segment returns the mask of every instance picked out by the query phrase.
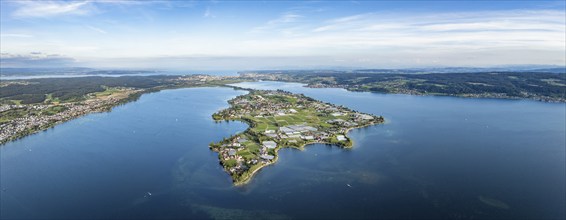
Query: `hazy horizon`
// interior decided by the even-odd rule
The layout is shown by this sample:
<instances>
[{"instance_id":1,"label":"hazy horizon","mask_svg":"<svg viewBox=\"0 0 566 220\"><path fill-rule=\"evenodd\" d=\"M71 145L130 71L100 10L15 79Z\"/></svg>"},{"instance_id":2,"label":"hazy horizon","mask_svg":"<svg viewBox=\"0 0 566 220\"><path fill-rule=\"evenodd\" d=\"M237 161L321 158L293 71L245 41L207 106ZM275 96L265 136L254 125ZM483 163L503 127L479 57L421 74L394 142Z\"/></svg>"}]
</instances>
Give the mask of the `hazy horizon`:
<instances>
[{"instance_id":1,"label":"hazy horizon","mask_svg":"<svg viewBox=\"0 0 566 220\"><path fill-rule=\"evenodd\" d=\"M566 61L566 4L562 1L508 1L482 2L460 1L346 2L232 2L210 1L206 2L150 1L1 1L1 67L76 67L137 69L198 70L310 69L331 68L415 68L438 67L494 67L508 65L564 65Z\"/></svg>"}]
</instances>

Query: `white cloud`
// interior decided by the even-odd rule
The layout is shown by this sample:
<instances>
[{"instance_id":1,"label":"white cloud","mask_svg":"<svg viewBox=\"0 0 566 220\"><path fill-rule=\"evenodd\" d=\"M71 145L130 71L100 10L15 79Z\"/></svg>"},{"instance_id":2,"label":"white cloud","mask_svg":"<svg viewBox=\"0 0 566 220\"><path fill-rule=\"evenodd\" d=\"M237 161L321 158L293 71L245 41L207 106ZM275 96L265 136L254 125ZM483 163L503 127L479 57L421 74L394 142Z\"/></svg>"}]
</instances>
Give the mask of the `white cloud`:
<instances>
[{"instance_id":1,"label":"white cloud","mask_svg":"<svg viewBox=\"0 0 566 220\"><path fill-rule=\"evenodd\" d=\"M276 53L280 55L315 55L332 54L341 60L364 60L366 64L384 65L390 60L405 61L419 65L431 64L456 65L489 65L511 63L539 63L563 65L566 61L566 12L558 10L509 10L505 11L488 11L436 13L368 13L330 19L310 28L306 24L304 29L294 30L306 34L293 36L281 35L244 40L243 48L267 55ZM272 32L282 32L287 28L278 26L269 30ZM375 59L361 59L364 57L372 57ZM352 57L363 57L358 59Z\"/></svg>"},{"instance_id":2,"label":"white cloud","mask_svg":"<svg viewBox=\"0 0 566 220\"><path fill-rule=\"evenodd\" d=\"M269 20L268 24L273 24L288 23L298 21L296 20L304 16L302 16L294 13L286 13L284 14L278 18L270 21Z\"/></svg>"},{"instance_id":3,"label":"white cloud","mask_svg":"<svg viewBox=\"0 0 566 220\"><path fill-rule=\"evenodd\" d=\"M207 7L203 15L203 17L208 18L215 18L215 15L212 14L210 8L211 7Z\"/></svg>"},{"instance_id":4,"label":"white cloud","mask_svg":"<svg viewBox=\"0 0 566 220\"><path fill-rule=\"evenodd\" d=\"M294 23L299 22L297 21L304 16L299 15L293 12L287 12L285 13L284 13L278 17L272 20L267 21L264 25L253 28L251 32L254 33L260 32L267 31L280 28L289 27L288 25Z\"/></svg>"},{"instance_id":5,"label":"white cloud","mask_svg":"<svg viewBox=\"0 0 566 220\"><path fill-rule=\"evenodd\" d=\"M40 52L34 52L27 54L20 54L0 53L0 63L2 67L51 67L72 66L76 61L72 58L55 54L48 54Z\"/></svg>"},{"instance_id":6,"label":"white cloud","mask_svg":"<svg viewBox=\"0 0 566 220\"><path fill-rule=\"evenodd\" d=\"M106 34L108 33L104 30L100 28L95 27L88 25L84 26L91 30L95 31L102 34Z\"/></svg>"},{"instance_id":7,"label":"white cloud","mask_svg":"<svg viewBox=\"0 0 566 220\"><path fill-rule=\"evenodd\" d=\"M34 37L33 35L25 34L14 34L8 33L6 34L0 34L0 37L3 38L7 37L20 38L30 38Z\"/></svg>"},{"instance_id":8,"label":"white cloud","mask_svg":"<svg viewBox=\"0 0 566 220\"><path fill-rule=\"evenodd\" d=\"M15 2L21 6L13 12L13 16L22 18L25 17L48 17L64 15L84 15L90 13L91 9L90 7L90 2L86 1L72 1L68 2L52 1L17 1Z\"/></svg>"},{"instance_id":9,"label":"white cloud","mask_svg":"<svg viewBox=\"0 0 566 220\"><path fill-rule=\"evenodd\" d=\"M366 14L351 16L329 20L324 25L311 29L311 34L305 37L297 38L273 39L264 41L265 45L277 42L277 47L310 48L338 48L351 49L355 48L378 49L390 48L439 49L458 49L462 48L475 49L502 47L508 47L564 50L565 44L566 31L564 19L565 13L558 11L509 11L501 12L449 13L432 15L428 14L418 15L400 14L396 16L375 14Z\"/></svg>"},{"instance_id":10,"label":"white cloud","mask_svg":"<svg viewBox=\"0 0 566 220\"><path fill-rule=\"evenodd\" d=\"M88 34L71 37L50 32L22 28L2 30L2 50L17 53L29 53L30 49L68 55L81 60L85 57L97 59L164 57L160 62L165 63L164 59L174 57L208 56L225 58L206 59L206 63L213 66L228 65L236 66L237 57L246 57L251 69L255 58L260 63L266 60L257 57L272 57L270 65L275 65L278 57L282 65L332 65L338 61L342 65L358 65L366 67L401 65L489 65L512 64L564 64L566 60L566 12L559 10L518 10L435 13L429 12L375 12L318 20L315 14L297 10L290 10L270 20L261 21L257 27L233 32L228 38L223 28L195 28L192 32L176 29L180 24L160 28L167 32L157 31L137 23L125 28L121 25L105 25L101 23L90 23L66 27L71 31L78 33L88 30L102 34L112 29L112 37ZM86 14L93 12L90 7L100 6L100 1L65 7L50 15L78 14L67 8L73 8ZM205 18L215 17L209 8L201 8L197 13ZM57 2L58 6L75 4L78 2ZM192 62L204 61L197 59L186 59ZM151 65L150 58L145 65ZM54 2L40 3L49 5Z\"/></svg>"}]
</instances>

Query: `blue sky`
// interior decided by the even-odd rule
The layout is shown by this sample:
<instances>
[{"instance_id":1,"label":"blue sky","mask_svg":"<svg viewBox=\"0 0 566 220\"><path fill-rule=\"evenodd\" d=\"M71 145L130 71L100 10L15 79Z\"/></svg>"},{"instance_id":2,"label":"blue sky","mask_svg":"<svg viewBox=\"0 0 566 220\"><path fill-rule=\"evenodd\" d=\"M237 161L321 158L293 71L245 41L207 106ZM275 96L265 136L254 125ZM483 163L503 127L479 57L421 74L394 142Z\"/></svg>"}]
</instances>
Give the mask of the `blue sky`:
<instances>
[{"instance_id":1,"label":"blue sky","mask_svg":"<svg viewBox=\"0 0 566 220\"><path fill-rule=\"evenodd\" d=\"M531 64L564 65L566 61L566 7L563 1L321 1L264 1L70 1L2 1L0 19L2 67L23 67L80 66L104 68L138 68L215 70L329 68L337 67L356 68L391 68L445 66L465 66L476 67Z\"/></svg>"}]
</instances>

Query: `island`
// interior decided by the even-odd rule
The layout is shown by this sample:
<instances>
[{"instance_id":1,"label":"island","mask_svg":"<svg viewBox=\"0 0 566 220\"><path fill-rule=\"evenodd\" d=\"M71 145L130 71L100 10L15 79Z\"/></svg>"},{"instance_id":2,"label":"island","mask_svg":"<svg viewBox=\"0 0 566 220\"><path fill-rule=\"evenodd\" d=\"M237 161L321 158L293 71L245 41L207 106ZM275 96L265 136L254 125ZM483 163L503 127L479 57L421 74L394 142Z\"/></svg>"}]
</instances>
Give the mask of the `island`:
<instances>
[{"instance_id":1,"label":"island","mask_svg":"<svg viewBox=\"0 0 566 220\"><path fill-rule=\"evenodd\" d=\"M229 100L230 107L213 114L213 119L217 121L232 120L242 121L248 124L249 128L243 132L224 139L219 142L209 144L210 148L218 153L220 163L231 176L235 185L241 185L247 183L259 169L276 162L278 158L278 150L287 147L301 149L306 145L316 143L323 143L336 145L345 148L353 147L353 141L347 135L349 130L385 122L383 117L355 111L345 107L319 101L303 95L280 90L255 90L247 89L249 93Z\"/></svg>"}]
</instances>

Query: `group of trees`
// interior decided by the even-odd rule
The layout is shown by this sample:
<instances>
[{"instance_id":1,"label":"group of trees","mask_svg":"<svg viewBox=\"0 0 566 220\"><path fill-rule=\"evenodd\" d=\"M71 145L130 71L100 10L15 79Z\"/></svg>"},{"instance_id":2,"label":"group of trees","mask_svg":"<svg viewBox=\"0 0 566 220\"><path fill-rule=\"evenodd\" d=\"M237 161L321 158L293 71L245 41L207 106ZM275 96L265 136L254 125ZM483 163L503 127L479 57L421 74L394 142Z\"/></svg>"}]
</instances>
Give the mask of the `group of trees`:
<instances>
[{"instance_id":1,"label":"group of trees","mask_svg":"<svg viewBox=\"0 0 566 220\"><path fill-rule=\"evenodd\" d=\"M51 94L52 98L57 98L62 101L66 101L76 99L81 99L86 94L105 91L105 87L129 87L146 89L166 84L166 80L172 76L124 76L122 77L87 77L65 78L47 78L26 80L27 84L11 84L1 88L0 99L21 100L21 104L39 103L45 100L47 94Z\"/></svg>"},{"instance_id":2,"label":"group of trees","mask_svg":"<svg viewBox=\"0 0 566 220\"><path fill-rule=\"evenodd\" d=\"M563 97L566 90L566 74L562 73L522 72L507 72L451 73L410 74L390 73L385 74L373 73L339 72L327 72L285 73L286 77L290 77L295 81L316 84L331 84L349 86L357 86L361 90L365 90L375 92L391 92L392 89L406 89L423 93L460 94L501 93L511 96L520 96L522 92L551 97ZM334 79L329 83L328 78Z\"/></svg>"}]
</instances>

